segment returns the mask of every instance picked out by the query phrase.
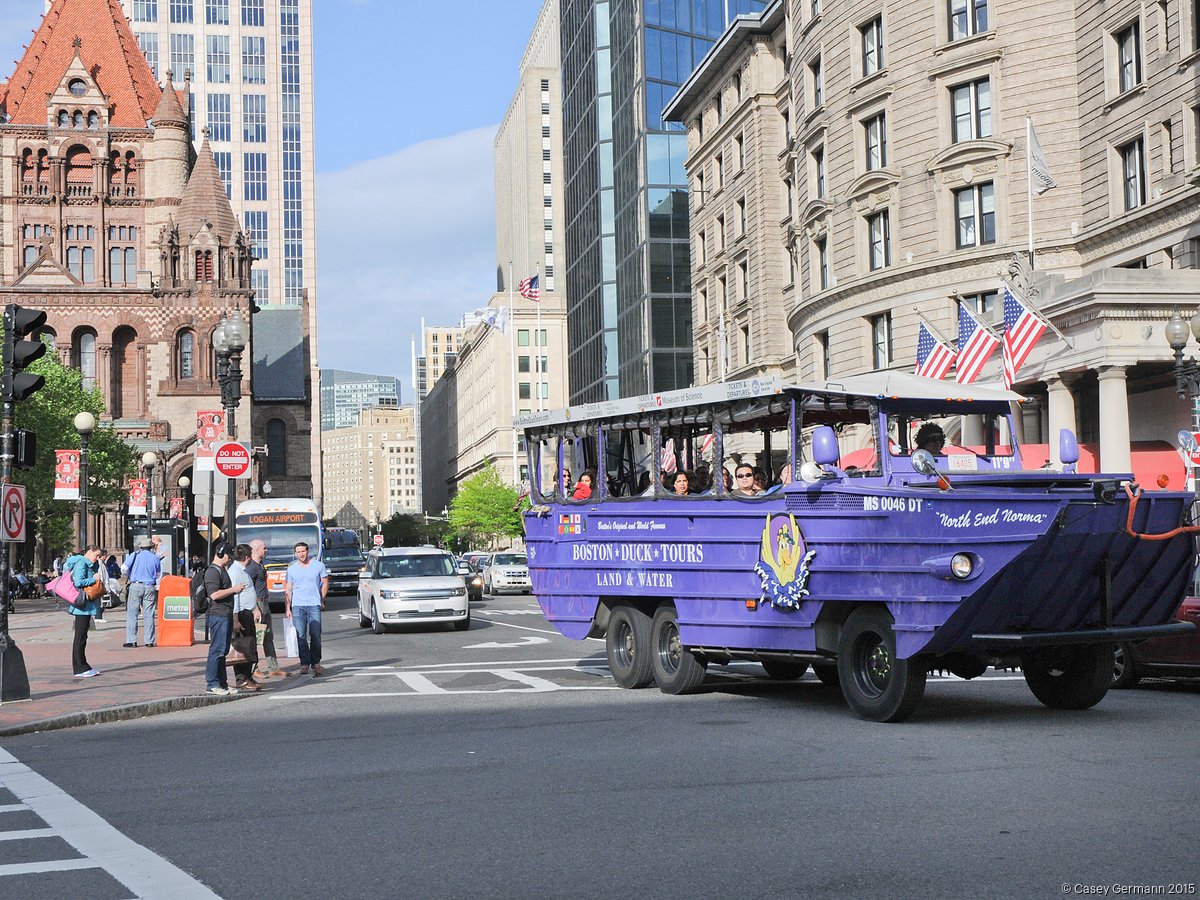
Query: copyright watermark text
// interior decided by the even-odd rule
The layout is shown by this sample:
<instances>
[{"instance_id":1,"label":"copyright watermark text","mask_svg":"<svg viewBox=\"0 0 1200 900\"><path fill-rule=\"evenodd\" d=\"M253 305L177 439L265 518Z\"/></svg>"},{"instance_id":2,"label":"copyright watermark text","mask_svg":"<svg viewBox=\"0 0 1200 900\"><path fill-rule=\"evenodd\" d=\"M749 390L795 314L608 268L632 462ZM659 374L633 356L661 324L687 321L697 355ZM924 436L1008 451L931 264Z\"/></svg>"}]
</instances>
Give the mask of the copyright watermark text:
<instances>
[{"instance_id":1,"label":"copyright watermark text","mask_svg":"<svg viewBox=\"0 0 1200 900\"><path fill-rule=\"evenodd\" d=\"M1129 896L1194 896L1197 892L1196 883L1136 884L1123 884L1119 883L1099 884L1069 883L1064 881L1061 886L1062 895Z\"/></svg>"}]
</instances>

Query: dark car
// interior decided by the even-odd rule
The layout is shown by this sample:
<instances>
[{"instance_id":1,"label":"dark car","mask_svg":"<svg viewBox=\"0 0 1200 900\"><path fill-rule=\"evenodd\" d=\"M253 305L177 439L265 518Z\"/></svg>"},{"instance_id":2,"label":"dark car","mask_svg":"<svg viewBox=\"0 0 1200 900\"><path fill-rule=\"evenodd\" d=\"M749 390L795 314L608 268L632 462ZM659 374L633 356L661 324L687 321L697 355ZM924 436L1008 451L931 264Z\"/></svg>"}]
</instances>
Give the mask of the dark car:
<instances>
[{"instance_id":1,"label":"dark car","mask_svg":"<svg viewBox=\"0 0 1200 900\"><path fill-rule=\"evenodd\" d=\"M464 580L467 590L469 601L475 601L482 600L483 592L483 578L479 569L466 559L459 559L458 564L458 569Z\"/></svg>"},{"instance_id":2,"label":"dark car","mask_svg":"<svg viewBox=\"0 0 1200 900\"><path fill-rule=\"evenodd\" d=\"M1113 688L1132 688L1144 677L1169 678L1200 678L1200 597L1187 597L1175 613L1173 621L1194 623L1198 628L1187 634L1157 638L1139 642L1116 644L1114 656Z\"/></svg>"},{"instance_id":3,"label":"dark car","mask_svg":"<svg viewBox=\"0 0 1200 900\"><path fill-rule=\"evenodd\" d=\"M325 532L323 561L329 573L329 593L357 593L360 571L364 564L364 557L360 547L358 534L354 530L346 528L327 528Z\"/></svg>"}]
</instances>

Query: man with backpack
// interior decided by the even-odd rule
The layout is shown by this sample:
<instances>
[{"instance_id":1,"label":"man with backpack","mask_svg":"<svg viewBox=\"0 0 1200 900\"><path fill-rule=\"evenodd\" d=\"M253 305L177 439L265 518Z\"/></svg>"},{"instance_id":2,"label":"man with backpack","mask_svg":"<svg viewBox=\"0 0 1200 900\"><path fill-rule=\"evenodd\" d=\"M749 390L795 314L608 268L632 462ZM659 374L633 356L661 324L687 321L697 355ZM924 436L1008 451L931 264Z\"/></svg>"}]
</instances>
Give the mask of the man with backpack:
<instances>
[{"instance_id":1,"label":"man with backpack","mask_svg":"<svg viewBox=\"0 0 1200 900\"><path fill-rule=\"evenodd\" d=\"M196 612L206 612L209 648L205 672L206 688L209 693L220 695L236 694L238 689L228 687L225 657L230 645L232 626L234 597L248 585L248 581L243 580L234 585L227 571L233 553L228 543L223 542L216 545L211 565L204 569L202 586L195 585L197 576L193 576L193 601ZM196 597L198 587L202 595Z\"/></svg>"}]
</instances>

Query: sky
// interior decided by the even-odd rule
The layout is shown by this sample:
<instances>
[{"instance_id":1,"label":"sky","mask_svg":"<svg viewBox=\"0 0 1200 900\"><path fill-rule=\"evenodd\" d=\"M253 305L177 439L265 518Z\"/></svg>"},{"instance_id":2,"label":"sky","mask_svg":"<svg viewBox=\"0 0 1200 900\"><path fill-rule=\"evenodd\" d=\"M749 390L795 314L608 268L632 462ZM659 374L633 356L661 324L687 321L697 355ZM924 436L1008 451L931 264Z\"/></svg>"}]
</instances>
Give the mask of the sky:
<instances>
[{"instance_id":1,"label":"sky","mask_svg":"<svg viewBox=\"0 0 1200 900\"><path fill-rule=\"evenodd\" d=\"M423 315L429 324L455 325L464 312L487 305L495 284L494 134L517 87L518 67L542 0L335 0L313 0L315 119L316 124L318 365L401 378L405 400L411 400L411 345ZM9 78L45 8L43 0L0 0L0 81Z\"/></svg>"}]
</instances>

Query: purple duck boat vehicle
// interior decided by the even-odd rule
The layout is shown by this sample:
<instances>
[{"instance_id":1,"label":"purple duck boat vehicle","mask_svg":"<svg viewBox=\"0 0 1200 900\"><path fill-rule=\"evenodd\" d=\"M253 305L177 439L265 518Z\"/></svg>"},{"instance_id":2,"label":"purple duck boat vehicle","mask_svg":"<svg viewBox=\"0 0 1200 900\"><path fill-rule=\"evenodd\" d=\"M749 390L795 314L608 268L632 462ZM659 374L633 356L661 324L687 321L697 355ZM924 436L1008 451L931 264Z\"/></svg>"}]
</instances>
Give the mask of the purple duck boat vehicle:
<instances>
[{"instance_id":1,"label":"purple duck boat vehicle","mask_svg":"<svg viewBox=\"0 0 1200 900\"><path fill-rule=\"evenodd\" d=\"M757 660L772 679L797 679L811 667L823 683L839 686L851 710L870 721L901 721L917 708L931 670L973 678L993 667L1020 667L1035 698L1053 709L1086 709L1101 701L1110 685L1114 645L1192 628L1171 618L1192 581L1196 560L1189 493L1139 489L1129 473L1087 475L1074 472L1079 449L1070 431L1060 434L1060 467L1024 470L1019 446L1020 395L992 387L954 384L893 372L880 372L817 384L786 385L767 377L529 415L516 420L525 433L533 506L524 514L531 586L548 621L568 638L605 637L609 668L620 687L657 686L672 694L698 690L710 662ZM575 490L575 477L588 473L591 492Z\"/></svg>"}]
</instances>

